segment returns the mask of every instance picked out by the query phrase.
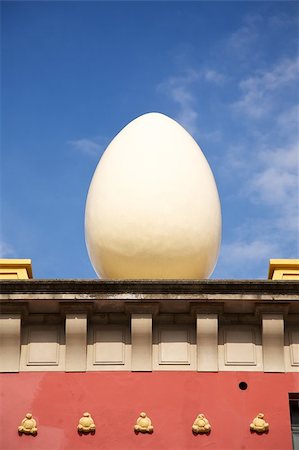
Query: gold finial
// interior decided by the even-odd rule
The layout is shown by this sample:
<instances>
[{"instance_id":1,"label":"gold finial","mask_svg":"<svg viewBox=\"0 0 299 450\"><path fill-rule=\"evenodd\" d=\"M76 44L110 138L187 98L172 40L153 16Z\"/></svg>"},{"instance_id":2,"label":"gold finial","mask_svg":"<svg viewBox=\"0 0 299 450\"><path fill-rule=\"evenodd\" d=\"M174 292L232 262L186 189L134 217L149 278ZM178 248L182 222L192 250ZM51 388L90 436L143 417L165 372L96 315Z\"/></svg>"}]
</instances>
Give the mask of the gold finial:
<instances>
[{"instance_id":1,"label":"gold finial","mask_svg":"<svg viewBox=\"0 0 299 450\"><path fill-rule=\"evenodd\" d=\"M79 423L77 428L79 433L83 433L86 434L90 433L94 434L95 432L96 426L90 414L91 413L85 412L81 418L80 417Z\"/></svg>"},{"instance_id":2,"label":"gold finial","mask_svg":"<svg viewBox=\"0 0 299 450\"><path fill-rule=\"evenodd\" d=\"M20 434L27 434L36 435L37 433L37 426L36 421L33 417L31 413L27 413L25 417L22 421L21 424L18 428L19 435Z\"/></svg>"},{"instance_id":3,"label":"gold finial","mask_svg":"<svg viewBox=\"0 0 299 450\"><path fill-rule=\"evenodd\" d=\"M199 414L193 424L192 429L192 430L194 434L206 434L210 433L211 429L211 424L210 426L209 422L204 415L205 414Z\"/></svg>"},{"instance_id":4,"label":"gold finial","mask_svg":"<svg viewBox=\"0 0 299 450\"><path fill-rule=\"evenodd\" d=\"M152 433L153 431L153 427L151 421L151 419L147 416L145 412L141 412L139 417L138 418L134 427L134 430L137 432L148 433Z\"/></svg>"},{"instance_id":5,"label":"gold finial","mask_svg":"<svg viewBox=\"0 0 299 450\"><path fill-rule=\"evenodd\" d=\"M269 425L264 419L264 415L263 413L259 413L254 419L252 423L250 425L250 430L259 433L263 433L269 430Z\"/></svg>"}]
</instances>

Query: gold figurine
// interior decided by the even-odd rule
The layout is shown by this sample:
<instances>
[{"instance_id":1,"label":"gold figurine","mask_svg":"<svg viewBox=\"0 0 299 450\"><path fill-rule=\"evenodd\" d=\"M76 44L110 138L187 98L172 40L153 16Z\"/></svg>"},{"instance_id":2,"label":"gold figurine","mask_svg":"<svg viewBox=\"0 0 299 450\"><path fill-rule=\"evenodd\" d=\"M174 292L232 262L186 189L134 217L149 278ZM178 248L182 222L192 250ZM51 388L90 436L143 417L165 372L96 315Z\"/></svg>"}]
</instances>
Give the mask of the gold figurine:
<instances>
[{"instance_id":1,"label":"gold figurine","mask_svg":"<svg viewBox=\"0 0 299 450\"><path fill-rule=\"evenodd\" d=\"M85 412L79 421L78 427L77 428L79 433L83 433L86 434L91 433L95 433L96 426L90 414L91 413Z\"/></svg>"},{"instance_id":2,"label":"gold figurine","mask_svg":"<svg viewBox=\"0 0 299 450\"><path fill-rule=\"evenodd\" d=\"M269 430L269 425L264 419L264 415L263 413L259 413L254 419L252 423L250 425L250 430L259 433L263 433Z\"/></svg>"},{"instance_id":3,"label":"gold figurine","mask_svg":"<svg viewBox=\"0 0 299 450\"><path fill-rule=\"evenodd\" d=\"M21 434L27 434L36 435L37 433L37 427L36 420L33 418L31 413L27 413L25 417L22 421L20 426L18 428L18 432Z\"/></svg>"},{"instance_id":4,"label":"gold figurine","mask_svg":"<svg viewBox=\"0 0 299 450\"><path fill-rule=\"evenodd\" d=\"M211 430L211 426L209 423L209 422L204 415L205 414L199 414L194 422L192 427L192 431L196 434L206 434L210 432Z\"/></svg>"},{"instance_id":5,"label":"gold figurine","mask_svg":"<svg viewBox=\"0 0 299 450\"><path fill-rule=\"evenodd\" d=\"M139 418L138 418L134 427L134 430L137 432L148 433L152 433L153 431L153 427L150 419L146 414L145 412L141 412Z\"/></svg>"}]
</instances>

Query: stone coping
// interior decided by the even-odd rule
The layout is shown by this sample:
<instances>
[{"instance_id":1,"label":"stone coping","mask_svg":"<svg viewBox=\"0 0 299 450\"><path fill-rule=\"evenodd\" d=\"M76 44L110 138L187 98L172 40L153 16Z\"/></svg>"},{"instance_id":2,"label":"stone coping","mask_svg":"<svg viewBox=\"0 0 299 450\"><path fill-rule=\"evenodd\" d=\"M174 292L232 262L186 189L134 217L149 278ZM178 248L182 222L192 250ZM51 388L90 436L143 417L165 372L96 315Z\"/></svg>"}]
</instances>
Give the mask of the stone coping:
<instances>
[{"instance_id":1,"label":"stone coping","mask_svg":"<svg viewBox=\"0 0 299 450\"><path fill-rule=\"evenodd\" d=\"M67 293L74 294L124 294L129 293L137 295L140 294L166 294L170 295L191 294L214 294L267 295L299 295L299 281L295 280L189 280L103 280L93 279L89 280L83 279L35 279L31 280L0 280L0 294L36 294L40 293L45 294L63 294Z\"/></svg>"}]
</instances>

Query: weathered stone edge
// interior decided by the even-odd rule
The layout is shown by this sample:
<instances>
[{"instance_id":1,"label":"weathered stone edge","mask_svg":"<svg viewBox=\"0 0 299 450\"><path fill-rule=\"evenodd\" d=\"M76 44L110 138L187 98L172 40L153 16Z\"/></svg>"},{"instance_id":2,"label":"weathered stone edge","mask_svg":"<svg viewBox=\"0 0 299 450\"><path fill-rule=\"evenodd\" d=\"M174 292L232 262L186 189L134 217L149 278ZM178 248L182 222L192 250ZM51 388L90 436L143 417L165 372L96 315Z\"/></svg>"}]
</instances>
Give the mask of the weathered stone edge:
<instances>
[{"instance_id":1,"label":"weathered stone edge","mask_svg":"<svg viewBox=\"0 0 299 450\"><path fill-rule=\"evenodd\" d=\"M0 293L4 294L25 293L78 293L91 294L95 293L104 294L134 293L135 294L198 294L202 293L207 294L274 294L299 294L299 281L289 280L212 280L92 280L70 279L35 279L31 280L0 280Z\"/></svg>"}]
</instances>

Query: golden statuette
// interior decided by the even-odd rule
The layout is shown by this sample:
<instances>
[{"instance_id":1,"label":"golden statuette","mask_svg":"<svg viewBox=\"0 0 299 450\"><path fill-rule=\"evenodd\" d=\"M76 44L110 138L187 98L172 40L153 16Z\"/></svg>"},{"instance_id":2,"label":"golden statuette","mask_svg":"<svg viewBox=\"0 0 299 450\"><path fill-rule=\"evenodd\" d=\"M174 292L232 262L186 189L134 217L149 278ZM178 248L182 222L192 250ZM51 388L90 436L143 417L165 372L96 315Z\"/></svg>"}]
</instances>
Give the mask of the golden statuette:
<instances>
[{"instance_id":1,"label":"golden statuette","mask_svg":"<svg viewBox=\"0 0 299 450\"><path fill-rule=\"evenodd\" d=\"M96 426L90 414L91 413L85 412L79 421L78 427L77 428L79 433L83 433L86 434L91 433L95 433Z\"/></svg>"},{"instance_id":2,"label":"golden statuette","mask_svg":"<svg viewBox=\"0 0 299 450\"><path fill-rule=\"evenodd\" d=\"M250 430L259 433L263 433L269 430L269 425L264 419L264 415L263 413L259 413L254 419L252 423L250 425Z\"/></svg>"},{"instance_id":3,"label":"golden statuette","mask_svg":"<svg viewBox=\"0 0 299 450\"><path fill-rule=\"evenodd\" d=\"M22 421L21 424L18 428L19 435L20 434L27 434L36 435L37 433L37 427L36 420L33 418L31 413L27 413L25 417Z\"/></svg>"},{"instance_id":4,"label":"golden statuette","mask_svg":"<svg viewBox=\"0 0 299 450\"><path fill-rule=\"evenodd\" d=\"M153 431L153 427L150 419L146 414L145 412L141 412L139 417L138 418L134 427L135 432L150 433L154 432Z\"/></svg>"},{"instance_id":5,"label":"golden statuette","mask_svg":"<svg viewBox=\"0 0 299 450\"><path fill-rule=\"evenodd\" d=\"M209 422L204 415L205 414L199 414L193 424L192 429L193 433L198 434L206 434L210 433L211 429L211 424L210 426Z\"/></svg>"}]
</instances>

